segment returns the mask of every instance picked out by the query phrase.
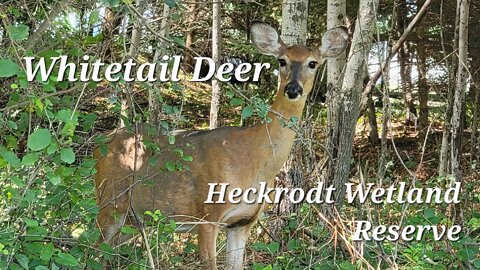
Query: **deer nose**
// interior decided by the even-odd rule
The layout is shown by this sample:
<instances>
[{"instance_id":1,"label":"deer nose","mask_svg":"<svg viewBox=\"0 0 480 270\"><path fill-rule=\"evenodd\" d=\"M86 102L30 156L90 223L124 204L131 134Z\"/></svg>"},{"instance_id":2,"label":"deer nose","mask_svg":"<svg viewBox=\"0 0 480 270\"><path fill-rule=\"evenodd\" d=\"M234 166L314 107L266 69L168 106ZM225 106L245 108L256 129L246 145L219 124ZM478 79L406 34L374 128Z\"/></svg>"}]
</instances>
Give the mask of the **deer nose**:
<instances>
[{"instance_id":1,"label":"deer nose","mask_svg":"<svg viewBox=\"0 0 480 270\"><path fill-rule=\"evenodd\" d=\"M295 81L292 81L287 84L284 89L285 94L286 96L287 94L289 99L294 99L302 95L303 93L303 89L299 83Z\"/></svg>"}]
</instances>

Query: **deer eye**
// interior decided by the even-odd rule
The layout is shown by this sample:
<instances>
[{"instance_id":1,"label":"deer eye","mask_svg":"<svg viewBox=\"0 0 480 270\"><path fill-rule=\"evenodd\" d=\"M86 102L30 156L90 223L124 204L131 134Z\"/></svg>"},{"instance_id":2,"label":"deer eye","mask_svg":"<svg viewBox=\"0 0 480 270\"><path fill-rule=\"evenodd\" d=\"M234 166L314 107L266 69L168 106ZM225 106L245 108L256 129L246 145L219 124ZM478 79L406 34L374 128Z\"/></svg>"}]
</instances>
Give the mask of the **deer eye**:
<instances>
[{"instance_id":1,"label":"deer eye","mask_svg":"<svg viewBox=\"0 0 480 270\"><path fill-rule=\"evenodd\" d=\"M279 64L281 67L285 67L287 64L286 60L284 59L278 59L279 63Z\"/></svg>"},{"instance_id":2,"label":"deer eye","mask_svg":"<svg viewBox=\"0 0 480 270\"><path fill-rule=\"evenodd\" d=\"M319 62L313 61L312 61L308 63L309 68L310 68L314 69L318 63Z\"/></svg>"}]
</instances>

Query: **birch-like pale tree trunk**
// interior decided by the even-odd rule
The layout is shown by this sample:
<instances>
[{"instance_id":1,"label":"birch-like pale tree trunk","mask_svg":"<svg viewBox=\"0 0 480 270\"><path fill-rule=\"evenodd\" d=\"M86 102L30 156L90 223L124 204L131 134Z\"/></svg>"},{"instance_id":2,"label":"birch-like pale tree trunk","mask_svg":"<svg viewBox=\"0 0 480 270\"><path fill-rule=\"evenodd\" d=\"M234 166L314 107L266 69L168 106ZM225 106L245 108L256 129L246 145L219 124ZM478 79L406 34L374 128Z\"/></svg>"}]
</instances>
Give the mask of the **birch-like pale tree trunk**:
<instances>
[{"instance_id":1,"label":"birch-like pale tree trunk","mask_svg":"<svg viewBox=\"0 0 480 270\"><path fill-rule=\"evenodd\" d=\"M285 44L289 45L298 44L306 45L307 33L308 5L308 0L283 0L282 5L282 14L281 33L281 37Z\"/></svg>"},{"instance_id":2,"label":"birch-like pale tree trunk","mask_svg":"<svg viewBox=\"0 0 480 270\"><path fill-rule=\"evenodd\" d=\"M306 45L307 35L308 4L308 0L283 0L282 7L281 37L287 46L297 44ZM282 169L280 175L285 175L284 184L288 186L299 187L303 182L303 158L302 143L297 141L294 144L290 155ZM298 205L290 205L288 200L285 200L285 204L280 204L280 212L295 211L298 209ZM309 131L305 130L303 131L306 133Z\"/></svg>"},{"instance_id":3,"label":"birch-like pale tree trunk","mask_svg":"<svg viewBox=\"0 0 480 270\"><path fill-rule=\"evenodd\" d=\"M221 58L221 11L222 1L218 0L213 2L212 19L212 58L216 66L218 66L220 62ZM221 92L221 86L219 81L215 79L212 79L212 92L210 112L210 129L218 128L218 117L219 107Z\"/></svg>"},{"instance_id":4,"label":"birch-like pale tree trunk","mask_svg":"<svg viewBox=\"0 0 480 270\"><path fill-rule=\"evenodd\" d=\"M326 136L327 134L325 145L330 157L333 152L334 153L338 143L338 129L340 128L338 118L339 117L338 110L340 92L346 60L346 54L342 54L338 58L328 59L327 62L327 88L326 97L327 115ZM338 27L343 25L343 19L346 13L346 0L327 0L327 29ZM328 183L326 184L331 186L333 177L335 160L329 160L322 174L322 178Z\"/></svg>"},{"instance_id":5,"label":"birch-like pale tree trunk","mask_svg":"<svg viewBox=\"0 0 480 270\"><path fill-rule=\"evenodd\" d=\"M360 101L363 88L362 77L363 72L367 63L367 58L372 44L376 20L375 15L377 11L379 0L360 0L358 15L355 25L354 33L344 77L340 93L338 113L342 117L338 117L339 121L338 125L343 128L338 130L338 145L333 157L335 161L333 182L337 189L335 198L337 207L342 205L345 192L345 183L347 182L350 171L353 143L355 133L356 125L360 110Z\"/></svg>"},{"instance_id":6,"label":"birch-like pale tree trunk","mask_svg":"<svg viewBox=\"0 0 480 270\"><path fill-rule=\"evenodd\" d=\"M459 48L458 53L458 66L455 91L451 124L452 126L451 149L451 172L454 177L455 181L461 181L462 179L461 164L463 131L465 94L467 85L468 71L468 31L469 9L469 0L458 0L459 16L459 23L458 44Z\"/></svg>"}]
</instances>

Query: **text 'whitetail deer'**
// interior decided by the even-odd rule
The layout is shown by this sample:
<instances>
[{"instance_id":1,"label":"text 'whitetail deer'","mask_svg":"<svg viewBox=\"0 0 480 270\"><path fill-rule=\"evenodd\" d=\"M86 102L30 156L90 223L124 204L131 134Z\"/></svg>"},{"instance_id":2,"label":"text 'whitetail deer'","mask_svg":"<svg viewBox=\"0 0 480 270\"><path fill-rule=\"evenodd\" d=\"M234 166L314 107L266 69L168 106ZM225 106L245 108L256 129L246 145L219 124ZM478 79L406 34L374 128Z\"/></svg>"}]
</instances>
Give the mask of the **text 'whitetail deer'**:
<instances>
[{"instance_id":1,"label":"text 'whitetail deer'","mask_svg":"<svg viewBox=\"0 0 480 270\"><path fill-rule=\"evenodd\" d=\"M179 132L173 145L169 144L166 138L157 131L152 134L146 126L137 126L135 133L121 128L109 133L108 153L103 157L97 148L94 155L98 160L95 179L97 198L97 203L100 208L98 219L103 241L116 245L126 240L120 232L121 227L125 225L137 226L145 211L158 209L167 216L179 222L178 231L189 231L193 226L197 226L200 255L206 269L216 269L216 239L220 229L227 229L227 256L225 269L243 269L244 249L251 228L264 208L264 204L231 203L219 204L205 204L209 190L209 183L228 183L228 189L240 188L244 190L250 188L259 188L259 182L266 182L268 187L274 186L274 179L289 155L296 133L283 124L294 116L300 119L308 95L312 88L317 69L326 57L336 57L344 51L347 43L347 34L340 28L331 29L322 36L322 46L310 48L302 45L285 46L275 29L265 23L254 23L251 27L252 42L260 53L276 57L280 65L280 75L276 97L269 116L272 121L248 127L225 127L207 131ZM192 162L184 162L177 149L182 149L183 154L193 157ZM169 170L167 163L179 165L181 170ZM189 222L198 222L198 220L206 221L199 225L188 225ZM160 151L152 150L151 144L159 145ZM190 167L186 171L183 165Z\"/></svg>"}]
</instances>

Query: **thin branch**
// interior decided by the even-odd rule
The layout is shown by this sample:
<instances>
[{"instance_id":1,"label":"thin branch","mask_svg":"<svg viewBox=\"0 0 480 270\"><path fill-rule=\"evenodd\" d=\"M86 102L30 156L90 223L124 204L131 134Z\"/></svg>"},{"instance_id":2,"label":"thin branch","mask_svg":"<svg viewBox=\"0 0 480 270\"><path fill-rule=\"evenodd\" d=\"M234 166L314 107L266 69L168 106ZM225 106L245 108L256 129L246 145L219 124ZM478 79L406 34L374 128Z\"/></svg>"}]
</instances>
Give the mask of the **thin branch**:
<instances>
[{"instance_id":1,"label":"thin branch","mask_svg":"<svg viewBox=\"0 0 480 270\"><path fill-rule=\"evenodd\" d=\"M26 42L25 49L26 50L32 49L37 43L41 36L43 34L53 21L73 0L65 0L61 2L60 2L53 8L45 19L40 25L37 29Z\"/></svg>"},{"instance_id":2,"label":"thin branch","mask_svg":"<svg viewBox=\"0 0 480 270\"><path fill-rule=\"evenodd\" d=\"M368 96L372 91L377 81L384 72L388 62L390 62L393 57L399 50L403 44L406 40L408 36L417 25L423 18L429 6L433 0L426 0L424 4L405 30L402 35L394 45L390 53L387 57L386 60L370 79L365 88L362 94L361 102L360 107L362 112L365 110L368 98Z\"/></svg>"}]
</instances>

